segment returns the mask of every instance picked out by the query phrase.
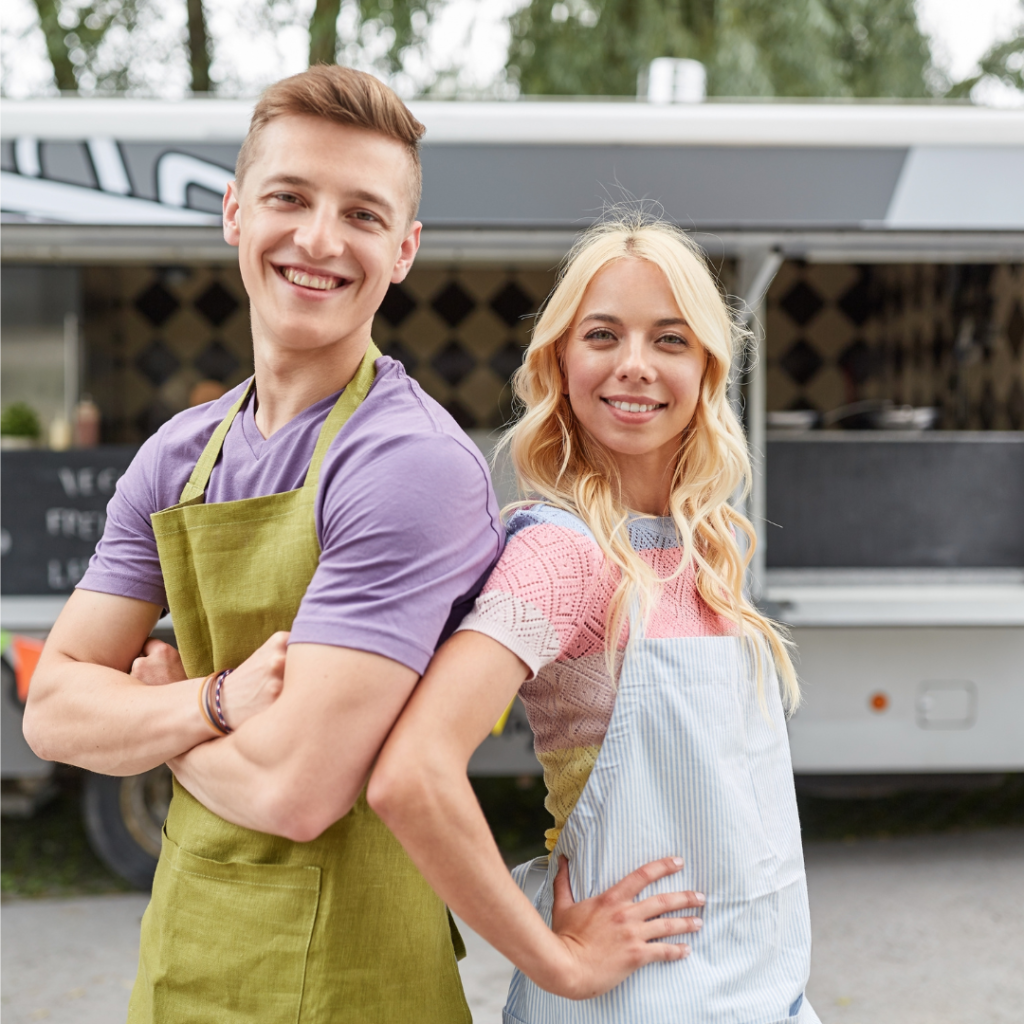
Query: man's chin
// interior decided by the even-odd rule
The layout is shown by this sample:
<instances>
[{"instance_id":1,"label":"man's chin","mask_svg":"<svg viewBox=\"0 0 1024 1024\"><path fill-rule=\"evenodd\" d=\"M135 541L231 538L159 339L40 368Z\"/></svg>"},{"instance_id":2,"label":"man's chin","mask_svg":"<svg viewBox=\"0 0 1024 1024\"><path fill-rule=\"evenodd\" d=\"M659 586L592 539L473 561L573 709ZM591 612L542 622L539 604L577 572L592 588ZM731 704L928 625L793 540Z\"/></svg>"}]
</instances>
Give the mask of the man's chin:
<instances>
[{"instance_id":1,"label":"man's chin","mask_svg":"<svg viewBox=\"0 0 1024 1024\"><path fill-rule=\"evenodd\" d=\"M324 351L364 335L362 329L367 319L334 316L328 324L324 322L325 317L303 317L291 318L273 325L264 323L271 329L263 331L265 341L278 351L305 353Z\"/></svg>"}]
</instances>

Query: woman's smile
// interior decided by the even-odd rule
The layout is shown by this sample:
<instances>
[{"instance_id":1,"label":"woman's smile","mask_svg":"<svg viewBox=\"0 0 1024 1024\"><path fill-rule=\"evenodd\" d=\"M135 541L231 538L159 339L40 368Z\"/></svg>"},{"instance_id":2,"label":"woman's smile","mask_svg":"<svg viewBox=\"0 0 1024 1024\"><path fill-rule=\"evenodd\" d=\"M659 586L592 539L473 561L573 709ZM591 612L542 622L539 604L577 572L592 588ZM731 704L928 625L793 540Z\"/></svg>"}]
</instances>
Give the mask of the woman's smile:
<instances>
[{"instance_id":1,"label":"woman's smile","mask_svg":"<svg viewBox=\"0 0 1024 1024\"><path fill-rule=\"evenodd\" d=\"M647 422L653 413L661 409L667 408L667 403L652 402L644 396L622 396L610 397L604 396L601 400L620 414L620 418L625 422Z\"/></svg>"}]
</instances>

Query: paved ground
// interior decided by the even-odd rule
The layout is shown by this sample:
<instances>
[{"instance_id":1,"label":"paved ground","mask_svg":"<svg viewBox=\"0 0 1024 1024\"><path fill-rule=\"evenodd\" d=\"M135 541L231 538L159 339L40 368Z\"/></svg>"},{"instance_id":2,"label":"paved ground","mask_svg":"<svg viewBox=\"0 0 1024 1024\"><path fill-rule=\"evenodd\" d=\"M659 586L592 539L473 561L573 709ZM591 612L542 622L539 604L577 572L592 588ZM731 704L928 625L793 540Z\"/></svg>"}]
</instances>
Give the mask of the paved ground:
<instances>
[{"instance_id":1,"label":"paved ground","mask_svg":"<svg viewBox=\"0 0 1024 1024\"><path fill-rule=\"evenodd\" d=\"M812 844L806 849L815 943L809 996L824 1024L1020 1024L1024 1002L1024 829L953 836L847 844ZM65 900L22 900L5 903L2 910L2 1015L4 1024L43 1021L53 1024L118 1024L123 1020L137 955L138 924L146 901L142 895L116 895ZM498 1024L511 967L501 956L466 929L469 957L463 963L465 984L477 1024Z\"/></svg>"}]
</instances>

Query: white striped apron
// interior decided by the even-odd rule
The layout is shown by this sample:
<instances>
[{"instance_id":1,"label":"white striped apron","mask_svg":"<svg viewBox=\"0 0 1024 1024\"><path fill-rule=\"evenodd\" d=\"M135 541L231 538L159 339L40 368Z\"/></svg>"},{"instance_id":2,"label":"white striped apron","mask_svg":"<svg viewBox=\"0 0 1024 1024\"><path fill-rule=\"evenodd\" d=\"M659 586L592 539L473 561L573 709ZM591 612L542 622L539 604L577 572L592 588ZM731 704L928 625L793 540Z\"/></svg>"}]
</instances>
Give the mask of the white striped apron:
<instances>
[{"instance_id":1,"label":"white striped apron","mask_svg":"<svg viewBox=\"0 0 1024 1024\"><path fill-rule=\"evenodd\" d=\"M663 891L694 890L707 894L701 931L665 940L690 943L692 952L685 960L646 965L604 996L577 1002L545 992L516 970L502 1021L512 1024L821 1024L803 995L810 964L810 925L800 834L785 720L774 670L767 654L762 654L763 698L759 698L752 644L733 637L646 639L635 622L623 665L614 712L595 767L556 844L534 904L550 927L552 914L552 886L560 856L568 858L572 891L576 901L597 895L646 862L671 855L684 857L685 869L646 888L638 900ZM528 864L514 872L522 885Z\"/></svg>"}]
</instances>

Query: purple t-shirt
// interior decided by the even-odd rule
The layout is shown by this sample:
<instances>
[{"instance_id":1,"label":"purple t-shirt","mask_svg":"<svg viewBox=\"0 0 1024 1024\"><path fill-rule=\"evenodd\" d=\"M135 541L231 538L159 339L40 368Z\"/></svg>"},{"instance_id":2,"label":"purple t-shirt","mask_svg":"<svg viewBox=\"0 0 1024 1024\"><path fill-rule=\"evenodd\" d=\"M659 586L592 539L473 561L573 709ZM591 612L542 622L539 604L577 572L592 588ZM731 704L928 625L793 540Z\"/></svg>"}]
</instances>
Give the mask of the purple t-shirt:
<instances>
[{"instance_id":1,"label":"purple t-shirt","mask_svg":"<svg viewBox=\"0 0 1024 1024\"><path fill-rule=\"evenodd\" d=\"M396 361L381 357L372 389L332 444L323 463L315 510L321 557L292 627L290 641L342 646L381 654L422 673L437 645L459 625L501 552L504 534L486 462L448 413L421 390ZM244 383L216 401L180 413L146 441L120 481L109 504L105 529L79 588L167 605L150 514L175 504L211 434L244 389ZM266 440L256 426L251 395L231 425L207 488L206 501L215 503L280 493L302 486L322 423L337 400L337 393L307 408Z\"/></svg>"}]
</instances>

